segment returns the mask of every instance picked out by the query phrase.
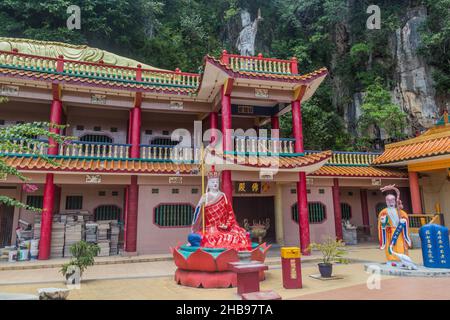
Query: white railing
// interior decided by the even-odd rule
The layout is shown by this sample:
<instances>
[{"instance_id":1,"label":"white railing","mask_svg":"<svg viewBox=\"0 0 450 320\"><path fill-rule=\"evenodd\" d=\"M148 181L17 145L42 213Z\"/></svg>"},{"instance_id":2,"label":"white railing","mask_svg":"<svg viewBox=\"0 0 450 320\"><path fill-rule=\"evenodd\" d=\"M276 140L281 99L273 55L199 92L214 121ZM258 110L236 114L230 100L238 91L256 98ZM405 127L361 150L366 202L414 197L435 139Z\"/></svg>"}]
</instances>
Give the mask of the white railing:
<instances>
[{"instance_id":1,"label":"white railing","mask_svg":"<svg viewBox=\"0 0 450 320\"><path fill-rule=\"evenodd\" d=\"M0 148L0 154L22 155L45 154L46 154L46 147L44 143L42 143L46 141L36 140L36 142L26 142L22 140L13 140L12 143L13 144L17 145L17 148L12 148L14 147L9 148L5 147L4 148Z\"/></svg>"},{"instance_id":2,"label":"white railing","mask_svg":"<svg viewBox=\"0 0 450 320\"><path fill-rule=\"evenodd\" d=\"M120 159L129 158L129 152L131 145L127 144L100 143L90 142L85 142L73 141L67 144L63 144L59 146L59 155L61 156L79 158L91 158L114 159Z\"/></svg>"},{"instance_id":3,"label":"white railing","mask_svg":"<svg viewBox=\"0 0 450 320\"><path fill-rule=\"evenodd\" d=\"M196 156L194 153L194 148L188 147L169 146L159 145L141 145L140 150L141 155L141 159L149 160L170 161L190 162L195 160ZM196 148L197 156L199 151Z\"/></svg>"},{"instance_id":4,"label":"white railing","mask_svg":"<svg viewBox=\"0 0 450 320\"><path fill-rule=\"evenodd\" d=\"M262 138L243 136L233 136L234 142L234 150L239 154L245 153L250 154L265 153L287 155L295 153L294 148L295 143L295 139L285 138Z\"/></svg>"}]
</instances>

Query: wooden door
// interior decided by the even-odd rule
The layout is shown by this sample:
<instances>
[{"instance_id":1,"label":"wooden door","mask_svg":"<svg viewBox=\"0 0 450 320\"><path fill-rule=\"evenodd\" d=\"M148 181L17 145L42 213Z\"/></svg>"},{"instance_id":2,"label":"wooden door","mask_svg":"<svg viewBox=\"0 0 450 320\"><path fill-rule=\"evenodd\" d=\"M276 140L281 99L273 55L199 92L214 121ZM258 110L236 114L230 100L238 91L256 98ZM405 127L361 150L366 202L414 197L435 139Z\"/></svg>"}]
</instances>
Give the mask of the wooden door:
<instances>
[{"instance_id":1,"label":"wooden door","mask_svg":"<svg viewBox=\"0 0 450 320\"><path fill-rule=\"evenodd\" d=\"M275 222L274 197L233 197L233 208L236 215L236 219L242 228L244 219L248 219L251 226L254 220L264 222L268 217L270 220L270 226L268 230L267 234L263 241L267 241L268 243L272 243L276 241L275 232Z\"/></svg>"},{"instance_id":2,"label":"wooden door","mask_svg":"<svg viewBox=\"0 0 450 320\"><path fill-rule=\"evenodd\" d=\"M0 247L3 247L11 245L12 230L14 217L14 207L2 205L0 205Z\"/></svg>"}]
</instances>

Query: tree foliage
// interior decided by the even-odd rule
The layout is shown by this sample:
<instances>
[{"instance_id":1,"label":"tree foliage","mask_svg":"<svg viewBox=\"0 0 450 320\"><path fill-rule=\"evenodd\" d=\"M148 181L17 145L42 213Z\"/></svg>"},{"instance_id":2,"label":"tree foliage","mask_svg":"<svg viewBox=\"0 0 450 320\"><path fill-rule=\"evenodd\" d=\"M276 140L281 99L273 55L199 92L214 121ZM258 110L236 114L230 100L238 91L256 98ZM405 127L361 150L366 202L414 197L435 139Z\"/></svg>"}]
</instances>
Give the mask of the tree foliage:
<instances>
[{"instance_id":1,"label":"tree foliage","mask_svg":"<svg viewBox=\"0 0 450 320\"><path fill-rule=\"evenodd\" d=\"M359 128L362 134L364 142L370 141L370 133L369 129L378 128L384 130L387 136L390 138L400 139L404 137L404 132L406 125L406 115L398 105L392 103L390 93L382 85L380 79L377 79L374 83L368 86L361 108L362 113L359 119Z\"/></svg>"},{"instance_id":2,"label":"tree foliage","mask_svg":"<svg viewBox=\"0 0 450 320\"><path fill-rule=\"evenodd\" d=\"M55 143L61 144L66 143L74 138L71 137L65 137L59 134L48 131L51 127L61 129L65 127L43 122L33 122L0 128L0 150L7 150L9 154L28 154L38 158L52 165L59 166L55 160L44 153L39 152L39 150L44 150L52 146L46 139L52 138ZM0 175L4 177L8 176L14 176L23 182L29 182L30 180L15 168L7 163L5 155L0 153ZM4 195L0 195L0 204L4 204L8 206L14 206L40 212L41 209L30 206L16 199ZM45 139L36 139L36 137L40 137ZM17 143L21 141L23 143Z\"/></svg>"},{"instance_id":3,"label":"tree foliage","mask_svg":"<svg viewBox=\"0 0 450 320\"><path fill-rule=\"evenodd\" d=\"M421 5L427 6L429 16L422 29L423 46L420 52L433 67L437 92L447 94L450 87L450 25L450 0L375 0L371 1L323 0L194 0L80 0L74 3L68 0L37 1L31 0L2 0L0 4L0 35L66 42L97 47L159 67L173 70L177 67L184 71L197 71L207 53L218 56L223 48L236 53L235 45L241 26L239 11L244 8L248 10L254 19L259 7L264 19L259 26L255 49L267 56L290 59L293 55L299 59L299 69L302 74L324 66L328 68L330 81L326 82L326 89L316 93L317 99L310 105L305 105L304 122L321 124L342 122L346 107L352 103L354 93L364 92L377 78L381 78L386 90L391 90L396 77L391 42L396 30L402 26L406 18L406 9ZM334 134L340 142L327 138L317 141L316 136L307 134L305 144L322 149L341 147L352 148L357 138L348 139L344 126L325 126L320 129L324 137ZM367 10L370 4L378 5L382 12L382 28L378 30L366 30ZM67 7L76 3L81 9L81 30L70 30L66 29ZM335 122L335 116L342 118Z\"/></svg>"}]
</instances>

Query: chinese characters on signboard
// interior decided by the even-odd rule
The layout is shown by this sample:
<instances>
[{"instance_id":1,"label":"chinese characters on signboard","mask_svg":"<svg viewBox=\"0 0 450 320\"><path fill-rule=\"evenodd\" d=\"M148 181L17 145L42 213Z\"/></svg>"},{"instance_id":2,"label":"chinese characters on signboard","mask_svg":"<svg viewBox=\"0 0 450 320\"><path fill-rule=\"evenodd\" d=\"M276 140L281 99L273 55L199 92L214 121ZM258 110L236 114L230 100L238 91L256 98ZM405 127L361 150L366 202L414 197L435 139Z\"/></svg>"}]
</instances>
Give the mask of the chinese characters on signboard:
<instances>
[{"instance_id":1,"label":"chinese characters on signboard","mask_svg":"<svg viewBox=\"0 0 450 320\"><path fill-rule=\"evenodd\" d=\"M261 193L261 184L260 182L242 181L240 182L236 182L235 185L235 193L240 194L257 194Z\"/></svg>"},{"instance_id":2,"label":"chinese characters on signboard","mask_svg":"<svg viewBox=\"0 0 450 320\"><path fill-rule=\"evenodd\" d=\"M7 96L17 96L19 93L19 87L17 86L6 85L2 85L0 91L0 95Z\"/></svg>"},{"instance_id":3,"label":"chinese characters on signboard","mask_svg":"<svg viewBox=\"0 0 450 320\"><path fill-rule=\"evenodd\" d=\"M235 189L234 189L236 194L255 194L266 193L270 191L270 183L266 182L241 181L237 182L235 182Z\"/></svg>"},{"instance_id":4,"label":"chinese characters on signboard","mask_svg":"<svg viewBox=\"0 0 450 320\"><path fill-rule=\"evenodd\" d=\"M425 267L432 268L450 268L450 254L449 239L448 228L439 225L433 224L428 224L420 228L419 232L422 244L422 254Z\"/></svg>"},{"instance_id":5,"label":"chinese characters on signboard","mask_svg":"<svg viewBox=\"0 0 450 320\"><path fill-rule=\"evenodd\" d=\"M92 104L96 104L105 105L106 103L106 95L93 94L91 97L91 102Z\"/></svg>"},{"instance_id":6,"label":"chinese characters on signboard","mask_svg":"<svg viewBox=\"0 0 450 320\"><path fill-rule=\"evenodd\" d=\"M100 184L102 180L100 175L88 175L90 174L86 175L85 183L86 181L86 183L95 184Z\"/></svg>"}]
</instances>

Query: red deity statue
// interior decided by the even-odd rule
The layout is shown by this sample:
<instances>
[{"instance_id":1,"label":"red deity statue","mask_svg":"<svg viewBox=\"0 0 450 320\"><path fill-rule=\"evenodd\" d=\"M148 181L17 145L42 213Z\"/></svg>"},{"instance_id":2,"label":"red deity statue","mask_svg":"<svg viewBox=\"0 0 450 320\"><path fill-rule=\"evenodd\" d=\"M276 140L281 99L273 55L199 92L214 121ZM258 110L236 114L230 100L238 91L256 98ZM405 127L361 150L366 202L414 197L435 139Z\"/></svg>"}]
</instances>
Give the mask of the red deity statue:
<instances>
[{"instance_id":1,"label":"red deity statue","mask_svg":"<svg viewBox=\"0 0 450 320\"><path fill-rule=\"evenodd\" d=\"M199 239L201 247L234 249L240 251L247 250L251 250L251 242L249 234L244 228L240 227L236 220L234 212L231 204L224 193L219 190L219 172L212 171L208 175L207 191L201 198L194 212L194 218L192 226L192 233L189 238L191 243L195 242L198 244ZM202 218L202 206L204 206L204 226ZM196 238L198 241L191 241Z\"/></svg>"}]
</instances>

